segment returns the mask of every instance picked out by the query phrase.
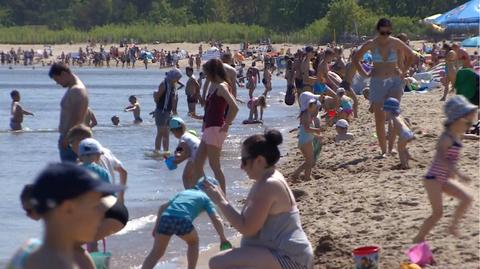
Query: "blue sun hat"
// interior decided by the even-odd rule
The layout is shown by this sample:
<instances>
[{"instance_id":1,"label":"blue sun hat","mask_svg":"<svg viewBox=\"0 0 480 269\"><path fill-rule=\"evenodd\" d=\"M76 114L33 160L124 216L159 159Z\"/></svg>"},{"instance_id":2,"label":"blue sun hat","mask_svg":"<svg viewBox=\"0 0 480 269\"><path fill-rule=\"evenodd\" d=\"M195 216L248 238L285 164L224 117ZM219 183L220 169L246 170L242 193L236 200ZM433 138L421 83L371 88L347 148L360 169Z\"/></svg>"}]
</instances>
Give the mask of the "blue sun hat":
<instances>
[{"instance_id":1,"label":"blue sun hat","mask_svg":"<svg viewBox=\"0 0 480 269\"><path fill-rule=\"evenodd\" d=\"M219 183L215 178L208 176L204 176L204 177L199 180L199 181L195 186L196 189L203 190L205 186L204 185L205 180L206 180L211 184L217 186L219 185Z\"/></svg>"},{"instance_id":2,"label":"blue sun hat","mask_svg":"<svg viewBox=\"0 0 480 269\"><path fill-rule=\"evenodd\" d=\"M383 109L385 112L389 112L393 113L400 114L400 103L396 98L390 97L391 98L387 98L384 103Z\"/></svg>"},{"instance_id":3,"label":"blue sun hat","mask_svg":"<svg viewBox=\"0 0 480 269\"><path fill-rule=\"evenodd\" d=\"M455 95L455 96L449 99L445 104L444 108L444 112L447 117L447 118L444 123L444 125L448 125L474 111L478 108L478 107L472 104L462 95Z\"/></svg>"}]
</instances>

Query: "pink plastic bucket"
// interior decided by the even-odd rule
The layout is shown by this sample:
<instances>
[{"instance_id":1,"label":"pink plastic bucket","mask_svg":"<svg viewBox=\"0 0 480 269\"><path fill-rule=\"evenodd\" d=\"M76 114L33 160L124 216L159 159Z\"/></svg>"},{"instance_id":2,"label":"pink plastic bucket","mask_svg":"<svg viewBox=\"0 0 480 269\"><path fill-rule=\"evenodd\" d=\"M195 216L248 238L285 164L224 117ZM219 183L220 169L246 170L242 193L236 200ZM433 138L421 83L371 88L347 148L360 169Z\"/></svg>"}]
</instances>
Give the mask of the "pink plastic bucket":
<instances>
[{"instance_id":1,"label":"pink plastic bucket","mask_svg":"<svg viewBox=\"0 0 480 269\"><path fill-rule=\"evenodd\" d=\"M376 246L365 246L354 249L352 253L354 258L355 264L355 269L378 269L379 255L380 247Z\"/></svg>"},{"instance_id":2,"label":"pink plastic bucket","mask_svg":"<svg viewBox=\"0 0 480 269\"><path fill-rule=\"evenodd\" d=\"M422 242L420 243L415 245L410 248L406 254L408 256L412 263L418 264L420 266L430 265L434 264L434 261L432 252L429 246L426 242Z\"/></svg>"}]
</instances>

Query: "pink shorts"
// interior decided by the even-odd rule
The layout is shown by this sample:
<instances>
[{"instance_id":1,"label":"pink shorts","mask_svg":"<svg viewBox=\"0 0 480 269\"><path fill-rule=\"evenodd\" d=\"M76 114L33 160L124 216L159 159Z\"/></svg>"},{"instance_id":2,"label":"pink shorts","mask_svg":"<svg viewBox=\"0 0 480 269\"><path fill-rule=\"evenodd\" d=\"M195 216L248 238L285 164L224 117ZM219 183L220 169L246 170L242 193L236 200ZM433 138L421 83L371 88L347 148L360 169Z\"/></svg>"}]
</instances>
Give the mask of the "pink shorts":
<instances>
[{"instance_id":1,"label":"pink shorts","mask_svg":"<svg viewBox=\"0 0 480 269\"><path fill-rule=\"evenodd\" d=\"M208 145L214 146L221 149L225 140L227 137L227 133L225 132L220 131L221 127L217 127L215 126L213 127L209 127L204 130L202 136L202 141L203 141Z\"/></svg>"}]
</instances>

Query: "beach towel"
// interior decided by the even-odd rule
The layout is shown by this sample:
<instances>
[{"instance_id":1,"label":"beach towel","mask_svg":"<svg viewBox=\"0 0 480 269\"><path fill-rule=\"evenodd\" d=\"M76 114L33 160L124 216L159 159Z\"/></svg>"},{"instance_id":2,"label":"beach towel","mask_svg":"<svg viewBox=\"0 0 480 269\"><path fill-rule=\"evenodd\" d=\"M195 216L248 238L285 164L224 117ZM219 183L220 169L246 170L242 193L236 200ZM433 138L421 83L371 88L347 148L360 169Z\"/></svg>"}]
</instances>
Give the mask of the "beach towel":
<instances>
[{"instance_id":1,"label":"beach towel","mask_svg":"<svg viewBox=\"0 0 480 269\"><path fill-rule=\"evenodd\" d=\"M313 147L314 157L315 161L317 161L320 155L322 147L322 145L319 140L320 139L314 139L313 142Z\"/></svg>"},{"instance_id":2,"label":"beach towel","mask_svg":"<svg viewBox=\"0 0 480 269\"><path fill-rule=\"evenodd\" d=\"M479 105L479 76L473 69L469 68L463 68L457 72L455 83L456 92L457 94L465 96L472 104Z\"/></svg>"}]
</instances>

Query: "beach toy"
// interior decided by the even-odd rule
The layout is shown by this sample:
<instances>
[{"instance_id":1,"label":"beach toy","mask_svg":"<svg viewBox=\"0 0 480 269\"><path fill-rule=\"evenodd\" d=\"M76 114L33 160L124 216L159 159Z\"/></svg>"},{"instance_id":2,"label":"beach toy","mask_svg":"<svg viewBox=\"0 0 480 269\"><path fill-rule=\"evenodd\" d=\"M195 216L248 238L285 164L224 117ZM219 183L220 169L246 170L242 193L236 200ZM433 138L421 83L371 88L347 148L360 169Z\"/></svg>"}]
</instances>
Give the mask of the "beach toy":
<instances>
[{"instance_id":1,"label":"beach toy","mask_svg":"<svg viewBox=\"0 0 480 269\"><path fill-rule=\"evenodd\" d=\"M96 269L108 269L109 267L110 260L112 255L110 252L92 252L94 253L90 253L90 255L92 258L95 264Z\"/></svg>"},{"instance_id":2,"label":"beach toy","mask_svg":"<svg viewBox=\"0 0 480 269\"><path fill-rule=\"evenodd\" d=\"M168 169L171 170L175 170L177 168L177 164L174 163L174 159L175 157L173 156L169 156L171 157L165 158L165 163Z\"/></svg>"},{"instance_id":3,"label":"beach toy","mask_svg":"<svg viewBox=\"0 0 480 269\"><path fill-rule=\"evenodd\" d=\"M419 265L412 263L410 263L404 262L400 264L400 269L422 269Z\"/></svg>"},{"instance_id":4,"label":"beach toy","mask_svg":"<svg viewBox=\"0 0 480 269\"><path fill-rule=\"evenodd\" d=\"M378 267L379 255L380 247L378 246L365 246L354 249L352 253L354 258L355 264L355 269L361 269L368 268L377 269Z\"/></svg>"},{"instance_id":5,"label":"beach toy","mask_svg":"<svg viewBox=\"0 0 480 269\"><path fill-rule=\"evenodd\" d=\"M411 247L406 254L409 258L411 262L420 265L418 266L433 265L434 263L433 254L428 244L424 241Z\"/></svg>"},{"instance_id":6,"label":"beach toy","mask_svg":"<svg viewBox=\"0 0 480 269\"><path fill-rule=\"evenodd\" d=\"M221 251L228 250L226 249L231 249L232 247L231 243L227 241L228 242L225 242L221 243L220 248Z\"/></svg>"}]
</instances>

